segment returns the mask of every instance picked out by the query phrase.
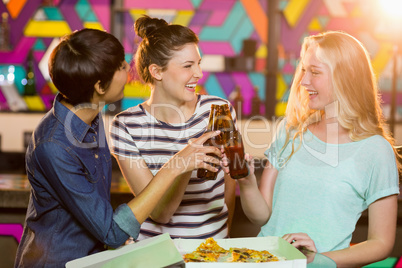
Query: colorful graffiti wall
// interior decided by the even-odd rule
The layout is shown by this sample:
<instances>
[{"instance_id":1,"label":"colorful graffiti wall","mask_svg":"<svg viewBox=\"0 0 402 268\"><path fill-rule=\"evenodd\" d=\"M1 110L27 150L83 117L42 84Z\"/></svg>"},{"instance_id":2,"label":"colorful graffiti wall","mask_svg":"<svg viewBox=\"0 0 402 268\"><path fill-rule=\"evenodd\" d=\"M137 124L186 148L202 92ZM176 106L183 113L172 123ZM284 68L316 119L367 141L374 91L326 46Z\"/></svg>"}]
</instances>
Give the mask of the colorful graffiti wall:
<instances>
[{"instance_id":1,"label":"colorful graffiti wall","mask_svg":"<svg viewBox=\"0 0 402 268\"><path fill-rule=\"evenodd\" d=\"M127 0L114 2L121 2L120 6L112 6L111 0L2 0L0 4L0 13L8 15L8 22L10 29L10 49L0 51L0 111L24 112L29 111L43 112L51 108L53 99L57 91L51 82L47 70L47 58L52 49L57 43L60 37L73 31L85 27L101 29L116 34L126 48L126 60L130 62L138 41L133 30L133 22L142 14L165 18L168 22L181 24L189 27L199 35L200 40L199 47L203 58L216 57L230 58L243 54L244 40L255 40L254 67L250 70L230 71L226 68L217 70L205 63L204 75L198 86L199 93L216 95L228 99L236 86L240 87L244 101L242 113L246 116L251 112L251 101L256 93L264 103L265 97L265 71L267 62L268 28L268 0L152 0ZM276 95L277 102L276 115L282 115L286 106L288 91L298 58L301 42L305 36L327 30L343 30L355 36L365 44L371 55L380 83L380 87L385 105L390 102L390 92L392 76L392 52L394 41L388 36L384 35L374 15L376 0L279 0L278 13L280 17L280 37ZM126 86L124 98L118 106L120 110L142 102L149 96L149 89L135 81L129 81ZM30 50L33 56L36 91L34 95L24 94ZM119 33L112 32L118 27ZM402 98L397 102L402 105ZM264 114L263 107L260 114Z\"/></svg>"}]
</instances>

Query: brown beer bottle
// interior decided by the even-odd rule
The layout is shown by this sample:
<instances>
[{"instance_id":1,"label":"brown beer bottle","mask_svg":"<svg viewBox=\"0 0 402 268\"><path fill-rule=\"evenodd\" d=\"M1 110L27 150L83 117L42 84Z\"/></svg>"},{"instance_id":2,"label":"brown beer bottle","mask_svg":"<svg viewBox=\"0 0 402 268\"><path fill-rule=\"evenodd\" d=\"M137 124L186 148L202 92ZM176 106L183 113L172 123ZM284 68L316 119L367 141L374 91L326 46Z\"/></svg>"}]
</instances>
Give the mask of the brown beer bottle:
<instances>
[{"instance_id":1,"label":"brown beer bottle","mask_svg":"<svg viewBox=\"0 0 402 268\"><path fill-rule=\"evenodd\" d=\"M249 175L249 170L245 158L244 145L243 147L242 138L240 132L236 130L229 133L229 139L224 148L226 156L227 156L228 160L230 175L233 179L238 179L243 178Z\"/></svg>"},{"instance_id":2,"label":"brown beer bottle","mask_svg":"<svg viewBox=\"0 0 402 268\"><path fill-rule=\"evenodd\" d=\"M226 146L226 144L229 140L230 138L229 136L232 131L236 130L231 114L228 104L220 105L221 111L219 118L219 129L217 129L221 131L221 134L219 135L221 139L220 143L224 146Z\"/></svg>"},{"instance_id":3,"label":"brown beer bottle","mask_svg":"<svg viewBox=\"0 0 402 268\"><path fill-rule=\"evenodd\" d=\"M213 104L212 103L209 117L209 121L206 132L215 131L217 131L219 127L218 117L219 117L221 110L219 105ZM214 172L201 168L197 170L197 177L200 178L207 180L215 180L218 172ZM204 144L204 146L214 146L220 148L220 139L218 135L207 140ZM208 154L208 155L216 157L216 155L212 154ZM217 167L219 166L211 163L212 166Z\"/></svg>"},{"instance_id":4,"label":"brown beer bottle","mask_svg":"<svg viewBox=\"0 0 402 268\"><path fill-rule=\"evenodd\" d=\"M240 132L236 130L230 111L228 104L220 106L222 107L222 112L220 117L221 133L220 135L222 140L220 143L224 146L225 153L228 159L229 164L229 168L230 174L233 179L237 179L245 177L249 175L249 171L246 163L244 149Z\"/></svg>"}]
</instances>

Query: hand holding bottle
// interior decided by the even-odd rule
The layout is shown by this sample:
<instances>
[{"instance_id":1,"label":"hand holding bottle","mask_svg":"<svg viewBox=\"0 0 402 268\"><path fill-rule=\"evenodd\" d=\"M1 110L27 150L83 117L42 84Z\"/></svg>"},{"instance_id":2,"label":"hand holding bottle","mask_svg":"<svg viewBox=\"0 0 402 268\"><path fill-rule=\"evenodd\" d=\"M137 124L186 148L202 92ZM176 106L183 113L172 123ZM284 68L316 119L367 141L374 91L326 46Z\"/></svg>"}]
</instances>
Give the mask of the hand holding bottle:
<instances>
[{"instance_id":1,"label":"hand holding bottle","mask_svg":"<svg viewBox=\"0 0 402 268\"><path fill-rule=\"evenodd\" d=\"M213 172L217 172L218 168L213 165L219 166L222 153L220 149L214 146L205 146L204 144L207 140L212 139L220 134L220 131L205 132L201 137L189 141L189 144L173 156L165 165L169 165L179 169L180 173L184 173L196 169L204 169Z\"/></svg>"}]
</instances>

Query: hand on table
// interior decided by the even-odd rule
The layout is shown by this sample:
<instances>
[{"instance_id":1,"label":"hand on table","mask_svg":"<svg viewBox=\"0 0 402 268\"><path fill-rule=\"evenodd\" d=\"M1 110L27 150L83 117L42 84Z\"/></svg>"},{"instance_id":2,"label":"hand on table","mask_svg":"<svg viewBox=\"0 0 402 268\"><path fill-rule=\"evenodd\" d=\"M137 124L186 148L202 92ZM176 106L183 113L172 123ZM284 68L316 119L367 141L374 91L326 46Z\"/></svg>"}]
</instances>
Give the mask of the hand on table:
<instances>
[{"instance_id":1,"label":"hand on table","mask_svg":"<svg viewBox=\"0 0 402 268\"><path fill-rule=\"evenodd\" d=\"M304 248L305 249L315 252L317 252L317 250L314 241L305 233L292 233L288 234L285 234L282 238L284 239L300 250Z\"/></svg>"}]
</instances>

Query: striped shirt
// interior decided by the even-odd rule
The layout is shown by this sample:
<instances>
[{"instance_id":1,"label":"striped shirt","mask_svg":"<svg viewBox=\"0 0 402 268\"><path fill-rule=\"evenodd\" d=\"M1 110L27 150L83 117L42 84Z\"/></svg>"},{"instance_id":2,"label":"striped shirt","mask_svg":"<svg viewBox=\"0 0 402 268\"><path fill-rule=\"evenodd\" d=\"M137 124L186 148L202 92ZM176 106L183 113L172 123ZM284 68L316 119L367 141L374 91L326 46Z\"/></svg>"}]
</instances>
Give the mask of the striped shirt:
<instances>
[{"instance_id":1,"label":"striped shirt","mask_svg":"<svg viewBox=\"0 0 402 268\"><path fill-rule=\"evenodd\" d=\"M193 116L186 123L172 124L163 122L155 118L143 108L141 104L123 111L115 117L112 123L110 136L111 140L111 151L114 155L129 158L143 158L154 177L159 170L172 156L185 147L190 139L200 137L205 131L208 124L211 104L229 104L232 115L236 126L236 117L235 112L229 102L219 97L208 95L198 95L198 102ZM172 238L226 238L228 234L227 222L228 216L228 210L224 198L224 174L222 170L219 172L216 180L205 180L197 178L197 170L194 170L183 197L182 201L168 223L164 224L157 223L149 218L142 224L138 241L164 233L169 233Z\"/></svg>"}]
</instances>

